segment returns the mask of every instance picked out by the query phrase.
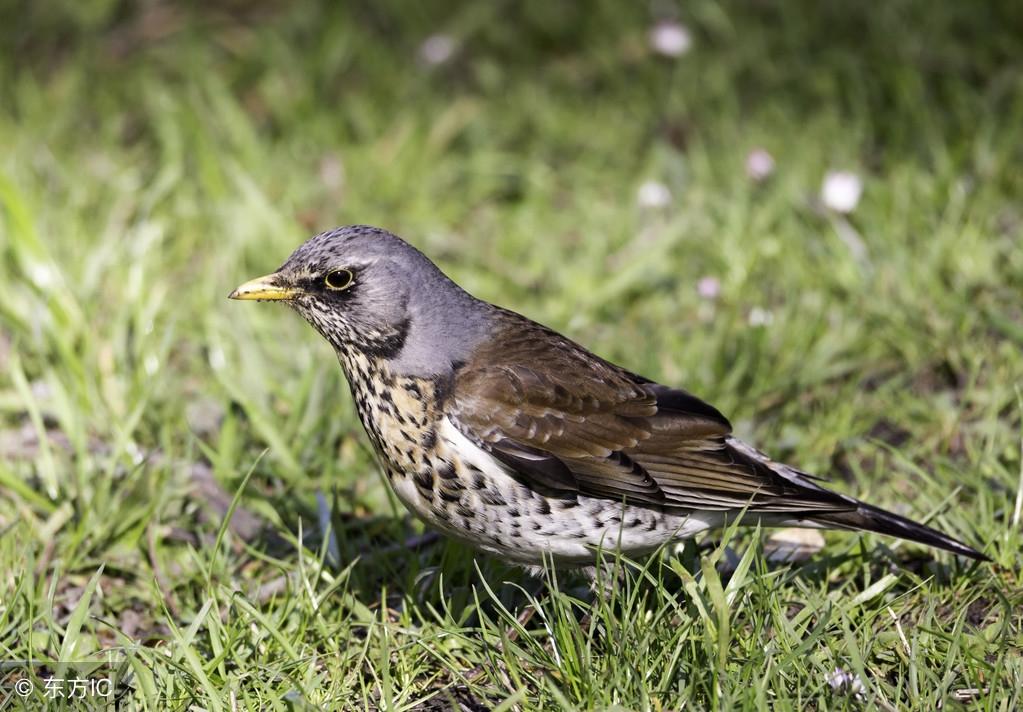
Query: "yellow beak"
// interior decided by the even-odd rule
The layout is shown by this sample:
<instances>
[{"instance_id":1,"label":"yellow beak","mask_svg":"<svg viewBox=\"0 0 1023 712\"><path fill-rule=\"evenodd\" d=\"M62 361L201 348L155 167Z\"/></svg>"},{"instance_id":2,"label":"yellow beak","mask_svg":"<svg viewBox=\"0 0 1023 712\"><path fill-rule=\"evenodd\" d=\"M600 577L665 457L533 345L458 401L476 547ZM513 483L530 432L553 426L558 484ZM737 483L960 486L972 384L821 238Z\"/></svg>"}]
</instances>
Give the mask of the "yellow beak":
<instances>
[{"instance_id":1,"label":"yellow beak","mask_svg":"<svg viewBox=\"0 0 1023 712\"><path fill-rule=\"evenodd\" d=\"M296 296L300 291L292 287L284 287L277 283L278 278L276 274L270 274L246 282L230 293L229 299L248 300L272 301L287 300Z\"/></svg>"}]
</instances>

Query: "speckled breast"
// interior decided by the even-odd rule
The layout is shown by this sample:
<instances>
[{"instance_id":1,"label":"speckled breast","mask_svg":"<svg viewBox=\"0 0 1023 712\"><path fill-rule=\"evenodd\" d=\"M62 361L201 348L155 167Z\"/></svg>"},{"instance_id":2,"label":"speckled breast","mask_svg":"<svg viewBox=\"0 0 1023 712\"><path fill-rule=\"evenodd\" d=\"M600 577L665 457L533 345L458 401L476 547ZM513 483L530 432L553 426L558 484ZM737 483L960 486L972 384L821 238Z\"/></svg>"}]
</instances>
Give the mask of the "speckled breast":
<instances>
[{"instance_id":1,"label":"speckled breast","mask_svg":"<svg viewBox=\"0 0 1023 712\"><path fill-rule=\"evenodd\" d=\"M435 447L437 422L439 417L436 395L436 384L428 380L391 374L386 364L371 361L361 354L341 354L340 359L347 376L360 420L385 466L389 478L403 478L430 466L429 455Z\"/></svg>"}]
</instances>

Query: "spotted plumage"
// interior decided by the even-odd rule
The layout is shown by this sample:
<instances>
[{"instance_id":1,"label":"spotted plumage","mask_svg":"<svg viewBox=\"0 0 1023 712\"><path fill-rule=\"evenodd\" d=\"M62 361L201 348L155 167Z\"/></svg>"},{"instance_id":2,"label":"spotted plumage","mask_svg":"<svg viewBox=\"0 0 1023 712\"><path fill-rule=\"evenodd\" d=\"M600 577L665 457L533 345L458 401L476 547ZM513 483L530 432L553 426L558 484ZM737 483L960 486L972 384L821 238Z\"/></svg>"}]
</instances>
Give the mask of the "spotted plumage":
<instances>
[{"instance_id":1,"label":"spotted plumage","mask_svg":"<svg viewBox=\"0 0 1023 712\"><path fill-rule=\"evenodd\" d=\"M619 549L630 555L646 554L667 542L688 537L741 515L764 524L862 529L902 537L975 558L985 558L979 552L931 528L823 488L815 477L771 459L732 436L729 421L716 409L686 391L653 382L599 358L567 338L520 315L473 298L444 275L421 253L386 230L354 225L319 234L300 247L277 272L241 286L232 297L286 301L333 345L348 381L359 416L397 496L415 515L447 534L508 561L534 567L548 560L563 566L591 566L598 548Z\"/></svg>"}]
</instances>

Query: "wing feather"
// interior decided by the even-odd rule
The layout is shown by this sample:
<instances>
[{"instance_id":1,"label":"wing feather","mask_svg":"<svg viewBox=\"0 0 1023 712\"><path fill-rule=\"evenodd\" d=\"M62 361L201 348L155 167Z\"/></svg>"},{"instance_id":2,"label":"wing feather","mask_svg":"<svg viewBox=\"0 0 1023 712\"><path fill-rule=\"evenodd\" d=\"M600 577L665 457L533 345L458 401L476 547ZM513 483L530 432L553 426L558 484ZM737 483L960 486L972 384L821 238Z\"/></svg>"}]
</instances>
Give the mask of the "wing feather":
<instances>
[{"instance_id":1,"label":"wing feather","mask_svg":"<svg viewBox=\"0 0 1023 712\"><path fill-rule=\"evenodd\" d=\"M798 472L771 462L765 456L730 437L731 425L716 409L691 394L649 381L604 361L564 337L511 312L502 312L504 323L493 339L482 345L454 375L447 414L465 434L488 449L518 475L536 487L567 494L574 493L663 507L730 510L746 508L760 512L842 511L851 507L848 500L822 489Z\"/></svg>"}]
</instances>

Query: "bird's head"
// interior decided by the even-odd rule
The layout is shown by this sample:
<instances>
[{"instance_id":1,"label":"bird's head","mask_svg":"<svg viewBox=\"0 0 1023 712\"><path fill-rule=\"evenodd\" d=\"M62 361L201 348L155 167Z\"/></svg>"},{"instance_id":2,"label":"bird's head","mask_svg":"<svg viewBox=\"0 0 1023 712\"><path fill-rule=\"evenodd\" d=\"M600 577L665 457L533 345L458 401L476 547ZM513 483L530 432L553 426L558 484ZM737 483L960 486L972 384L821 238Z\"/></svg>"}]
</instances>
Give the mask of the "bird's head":
<instances>
[{"instance_id":1,"label":"bird's head","mask_svg":"<svg viewBox=\"0 0 1023 712\"><path fill-rule=\"evenodd\" d=\"M398 371L424 376L442 374L482 332L482 305L446 277L425 255L393 234L378 228L358 225L338 228L315 236L300 246L277 271L242 284L229 295L232 299L286 302L308 321L340 354L353 352L390 361Z\"/></svg>"}]
</instances>

